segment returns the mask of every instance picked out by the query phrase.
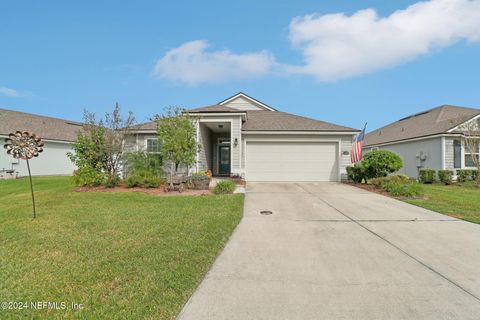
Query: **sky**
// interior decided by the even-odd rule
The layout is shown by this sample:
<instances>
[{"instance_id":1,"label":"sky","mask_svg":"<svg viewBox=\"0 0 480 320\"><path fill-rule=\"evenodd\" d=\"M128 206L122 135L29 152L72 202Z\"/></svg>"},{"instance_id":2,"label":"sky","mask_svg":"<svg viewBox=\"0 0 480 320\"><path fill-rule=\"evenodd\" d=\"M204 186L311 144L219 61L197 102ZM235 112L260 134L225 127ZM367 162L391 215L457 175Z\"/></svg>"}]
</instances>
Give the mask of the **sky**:
<instances>
[{"instance_id":1,"label":"sky","mask_svg":"<svg viewBox=\"0 0 480 320\"><path fill-rule=\"evenodd\" d=\"M0 108L10 109L72 120L81 121L84 109L101 116L119 103L123 111L133 111L138 123L146 121L169 105L192 108L215 104L241 91L279 110L360 129L368 121L367 131L380 127L405 116L444 104L450 104L480 108L480 0L434 0L422 2L401 0L269 1L247 0L227 1L21 1L0 0Z\"/></svg>"}]
</instances>

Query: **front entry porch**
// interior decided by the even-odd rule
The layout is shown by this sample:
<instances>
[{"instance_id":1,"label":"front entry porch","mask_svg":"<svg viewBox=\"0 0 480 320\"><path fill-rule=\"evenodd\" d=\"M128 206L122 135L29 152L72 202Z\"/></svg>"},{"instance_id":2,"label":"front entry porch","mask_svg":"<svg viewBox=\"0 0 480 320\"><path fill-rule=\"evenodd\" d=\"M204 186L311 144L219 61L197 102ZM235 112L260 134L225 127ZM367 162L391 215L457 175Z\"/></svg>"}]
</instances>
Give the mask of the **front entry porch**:
<instances>
[{"instance_id":1,"label":"front entry porch","mask_svg":"<svg viewBox=\"0 0 480 320\"><path fill-rule=\"evenodd\" d=\"M198 172L210 170L214 176L225 177L229 177L231 174L232 151L231 140L231 122L207 121L200 121L198 131L199 150L197 158L197 170Z\"/></svg>"}]
</instances>

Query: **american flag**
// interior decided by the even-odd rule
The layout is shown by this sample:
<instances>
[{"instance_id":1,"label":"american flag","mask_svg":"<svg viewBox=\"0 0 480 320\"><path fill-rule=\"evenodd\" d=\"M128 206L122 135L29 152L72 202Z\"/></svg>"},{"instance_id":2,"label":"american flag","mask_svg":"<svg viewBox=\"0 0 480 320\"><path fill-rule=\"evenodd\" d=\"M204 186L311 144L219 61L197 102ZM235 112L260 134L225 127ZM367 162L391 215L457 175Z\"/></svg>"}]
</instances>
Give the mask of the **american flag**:
<instances>
[{"instance_id":1,"label":"american flag","mask_svg":"<svg viewBox=\"0 0 480 320\"><path fill-rule=\"evenodd\" d=\"M356 136L354 141L352 145L351 154L351 161L352 163L356 163L362 160L363 155L362 148L363 150L365 132L366 124L365 125L362 131Z\"/></svg>"}]
</instances>

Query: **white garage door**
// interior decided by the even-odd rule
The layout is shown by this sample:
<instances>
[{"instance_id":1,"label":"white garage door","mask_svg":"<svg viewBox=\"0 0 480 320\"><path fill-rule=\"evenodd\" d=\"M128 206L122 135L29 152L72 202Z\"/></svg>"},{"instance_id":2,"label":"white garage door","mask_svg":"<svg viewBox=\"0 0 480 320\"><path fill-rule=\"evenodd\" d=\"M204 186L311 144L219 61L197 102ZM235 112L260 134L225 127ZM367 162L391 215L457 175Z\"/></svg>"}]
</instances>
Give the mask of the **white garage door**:
<instances>
[{"instance_id":1,"label":"white garage door","mask_svg":"<svg viewBox=\"0 0 480 320\"><path fill-rule=\"evenodd\" d=\"M338 181L338 148L338 143L296 142L270 142L247 142L246 147L246 160L245 164L247 181Z\"/></svg>"}]
</instances>

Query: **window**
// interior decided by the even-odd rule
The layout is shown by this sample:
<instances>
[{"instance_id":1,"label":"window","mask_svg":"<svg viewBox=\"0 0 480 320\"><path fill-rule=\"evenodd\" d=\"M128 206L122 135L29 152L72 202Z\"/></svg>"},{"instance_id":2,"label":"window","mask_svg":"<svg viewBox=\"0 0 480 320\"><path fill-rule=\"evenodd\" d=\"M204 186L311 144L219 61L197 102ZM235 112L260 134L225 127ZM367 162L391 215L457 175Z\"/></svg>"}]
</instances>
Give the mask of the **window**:
<instances>
[{"instance_id":1,"label":"window","mask_svg":"<svg viewBox=\"0 0 480 320\"><path fill-rule=\"evenodd\" d=\"M150 153L157 153L159 152L159 148L158 139L147 139L147 152Z\"/></svg>"},{"instance_id":2,"label":"window","mask_svg":"<svg viewBox=\"0 0 480 320\"><path fill-rule=\"evenodd\" d=\"M454 140L453 144L454 148L454 168L461 168L461 141L459 140Z\"/></svg>"},{"instance_id":3,"label":"window","mask_svg":"<svg viewBox=\"0 0 480 320\"><path fill-rule=\"evenodd\" d=\"M466 141L465 144L465 167L476 167L476 162L478 162L480 151L480 145L478 140L474 141L470 140Z\"/></svg>"}]
</instances>

